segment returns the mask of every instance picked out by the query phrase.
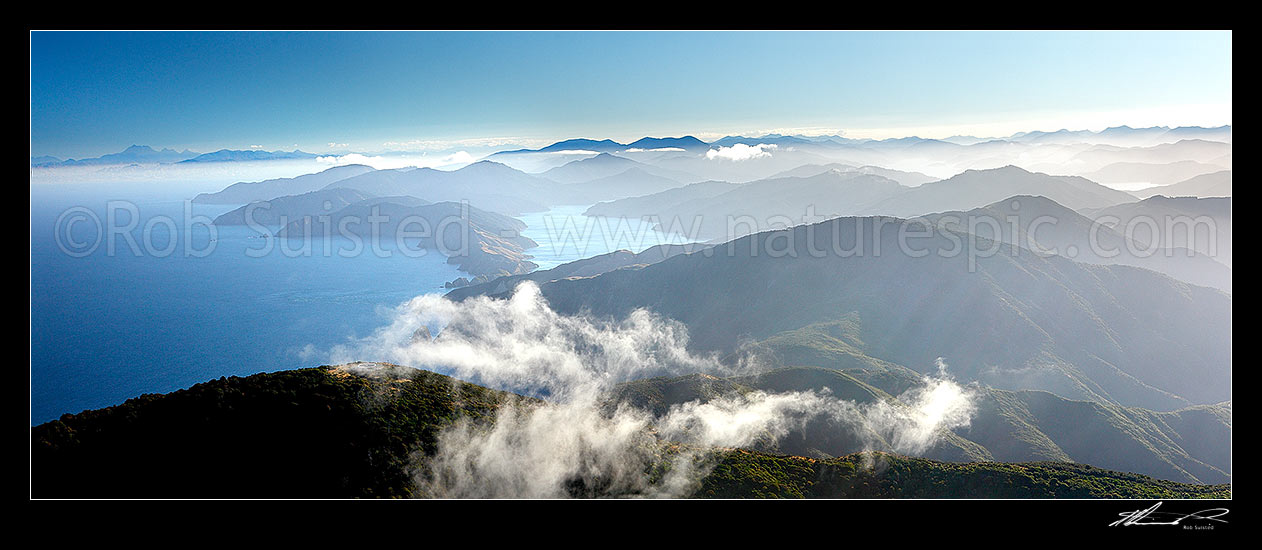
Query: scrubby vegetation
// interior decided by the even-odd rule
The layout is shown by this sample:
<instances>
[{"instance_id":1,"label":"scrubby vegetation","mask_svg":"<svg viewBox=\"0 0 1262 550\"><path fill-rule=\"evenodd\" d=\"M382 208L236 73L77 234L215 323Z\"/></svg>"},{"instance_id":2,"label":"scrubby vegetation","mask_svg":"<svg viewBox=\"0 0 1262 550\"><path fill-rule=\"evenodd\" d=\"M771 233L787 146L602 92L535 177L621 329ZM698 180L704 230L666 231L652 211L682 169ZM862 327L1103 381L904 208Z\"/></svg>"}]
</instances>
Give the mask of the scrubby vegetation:
<instances>
[{"instance_id":1,"label":"scrubby vegetation","mask_svg":"<svg viewBox=\"0 0 1262 550\"><path fill-rule=\"evenodd\" d=\"M954 463L907 457L885 453L859 453L823 460L789 456L775 456L739 450L726 454L703 483L696 496L712 498L1148 498L1231 498L1230 485L1193 485L1160 480L1136 474L1110 471L1079 464L1052 462L1015 463L987 462Z\"/></svg>"},{"instance_id":2,"label":"scrubby vegetation","mask_svg":"<svg viewBox=\"0 0 1262 550\"><path fill-rule=\"evenodd\" d=\"M461 415L485 419L508 395L429 372L401 368L374 376L360 376L344 370L324 367L214 380L165 395L147 394L113 407L65 416L32 429L32 496L43 497L383 497L412 495L413 453L432 453L438 430Z\"/></svg>"},{"instance_id":3,"label":"scrubby vegetation","mask_svg":"<svg viewBox=\"0 0 1262 550\"><path fill-rule=\"evenodd\" d=\"M295 370L215 380L165 395L147 394L116 406L74 414L32 428L31 494L35 497L422 497L414 480L436 450L438 432L461 416L487 423L501 404L526 398L485 388L426 371L388 366L353 365ZM1184 484L1068 463L953 463L866 452L826 460L737 450L719 450L707 460L715 465L693 496L708 498L1159 498L1230 497L1230 486ZM576 497L611 496L587 486L571 491ZM718 380L704 379L706 391L722 391ZM636 390L657 390L654 384L636 386Z\"/></svg>"}]
</instances>

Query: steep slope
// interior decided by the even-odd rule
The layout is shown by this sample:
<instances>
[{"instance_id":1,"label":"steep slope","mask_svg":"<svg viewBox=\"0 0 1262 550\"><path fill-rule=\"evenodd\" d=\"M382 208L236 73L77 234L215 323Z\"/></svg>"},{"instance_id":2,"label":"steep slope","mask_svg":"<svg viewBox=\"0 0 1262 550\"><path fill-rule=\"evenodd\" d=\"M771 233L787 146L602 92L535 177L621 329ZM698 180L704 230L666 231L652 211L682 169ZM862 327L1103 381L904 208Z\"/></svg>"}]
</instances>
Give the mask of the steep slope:
<instances>
[{"instance_id":1,"label":"steep slope","mask_svg":"<svg viewBox=\"0 0 1262 550\"><path fill-rule=\"evenodd\" d=\"M113 407L66 416L31 429L31 493L34 498L334 498L428 496L415 480L431 471L430 459L439 449L441 431L459 421L489 427L503 405L544 406L542 402L478 386L426 371L384 364L354 364L217 379L164 395L144 395ZM698 461L714 463L690 497L1057 498L1173 498L1206 497L1231 498L1230 486L1189 485L1078 465L1047 463L948 463L881 453L864 453L823 460L717 448L700 454ZM574 486L570 496L635 496L604 494L598 488ZM668 457L680 449L663 441L660 455Z\"/></svg>"},{"instance_id":2,"label":"steep slope","mask_svg":"<svg viewBox=\"0 0 1262 550\"><path fill-rule=\"evenodd\" d=\"M901 220L886 218L839 218L818 224L756 234L696 253L678 256L637 270L617 270L591 278L557 280L540 286L544 296L558 312L622 316L637 308L647 308L688 325L693 349L733 351L743 342L822 322L853 318L862 354L927 371L938 357L945 357L959 376L1005 389L1042 389L1062 395L1167 410L1193 403L1217 403L1231 398L1231 297L1217 290L1187 285L1158 273L1126 266L1092 266L1057 257L1040 258L993 242L947 232L907 240L906 251L899 251Z\"/></svg>"},{"instance_id":3,"label":"steep slope","mask_svg":"<svg viewBox=\"0 0 1262 550\"><path fill-rule=\"evenodd\" d=\"M512 396L429 372L403 368L380 370L373 376L361 376L356 365L339 368L306 369L215 380L165 395L147 394L114 407L70 415L32 428L32 496L38 498L108 497L113 498L242 498L381 497L413 495L411 453L433 451L439 429L460 417L485 418Z\"/></svg>"},{"instance_id":4,"label":"steep slope","mask_svg":"<svg viewBox=\"0 0 1262 550\"><path fill-rule=\"evenodd\" d=\"M1125 232L1127 227L1131 227L1132 238L1146 245L1152 243L1165 247L1192 249L1228 266L1232 266L1232 201L1230 197L1173 197L1157 195L1141 201L1126 203L1103 209L1086 209L1081 211L1086 217L1103 222L1110 222Z\"/></svg>"},{"instance_id":5,"label":"steep slope","mask_svg":"<svg viewBox=\"0 0 1262 550\"><path fill-rule=\"evenodd\" d=\"M883 453L862 453L826 460L787 456L776 456L744 451L734 451L723 455L719 464L704 481L696 496L706 498L1037 498L1045 499L1062 498L1231 498L1231 485L1193 485L1158 480L1142 475L1122 473L1082 465L1048 462L1018 463L975 462L962 464L904 457Z\"/></svg>"},{"instance_id":6,"label":"steep slope","mask_svg":"<svg viewBox=\"0 0 1262 550\"><path fill-rule=\"evenodd\" d=\"M1073 401L1042 391L1006 391L987 388L978 399L978 411L973 423L959 433L989 450L998 461L1015 462L1046 460L1065 460L1107 468L1136 472L1160 478L1195 483L1227 483L1231 481L1230 464L1222 455L1231 453L1231 415L1214 417L1214 423L1198 417L1214 405L1162 413L1144 409L1087 401Z\"/></svg>"},{"instance_id":7,"label":"steep slope","mask_svg":"<svg viewBox=\"0 0 1262 550\"><path fill-rule=\"evenodd\" d=\"M969 389L974 408L969 424L951 431L940 430L935 443L924 451L922 457L953 462L984 461L1019 462L1042 461L1073 462L1190 483L1230 483L1231 417L1229 404L1210 405L1165 412L1086 401L1074 401L1041 391L1010 391L975 385ZM615 398L660 414L691 399L706 401L737 393L759 390L775 393L802 391L824 392L861 405L883 401L902 406L895 396L923 383L922 375L903 367L855 368L844 354L841 361L831 361L824 355L792 359L794 350L784 348L785 340L779 335L762 343L764 350L775 352L801 366L775 368L768 371L725 379L699 375L641 380L620 386ZM828 458L866 450L893 451L890 442L865 427L817 420L773 443L751 446L752 450ZM814 344L827 348L829 342L815 339ZM801 343L802 333L792 338ZM893 388L888 392L877 385Z\"/></svg>"},{"instance_id":8,"label":"steep slope","mask_svg":"<svg viewBox=\"0 0 1262 550\"><path fill-rule=\"evenodd\" d=\"M243 498L331 498L427 496L414 480L430 471L429 458L438 450L440 431L459 420L487 426L506 403L538 407L542 402L474 385L434 373L378 363L352 363L346 366L310 368L211 381L165 395L145 395L105 409L79 412L32 428L32 496L36 498ZM944 463L884 453L865 453L821 460L718 448L699 458L715 464L690 497L1048 498L1053 497L1127 498L1230 497L1230 487L1177 483L1073 464ZM574 496L614 496L576 486ZM665 444L664 456L679 449Z\"/></svg>"},{"instance_id":9,"label":"steep slope","mask_svg":"<svg viewBox=\"0 0 1262 550\"><path fill-rule=\"evenodd\" d=\"M1229 293L1232 289L1232 269L1208 256L1183 247L1169 247L1160 239L1149 241L1146 234L1140 236L1143 240L1130 239L1121 233L1125 226L1116 227L1100 224L1045 197L1015 196L999 202L965 212L945 212L922 217L936 227L974 233L978 236L1045 253L1054 253L1080 262L1111 265L1127 265L1154 270L1189 283L1216 288Z\"/></svg>"}]
</instances>

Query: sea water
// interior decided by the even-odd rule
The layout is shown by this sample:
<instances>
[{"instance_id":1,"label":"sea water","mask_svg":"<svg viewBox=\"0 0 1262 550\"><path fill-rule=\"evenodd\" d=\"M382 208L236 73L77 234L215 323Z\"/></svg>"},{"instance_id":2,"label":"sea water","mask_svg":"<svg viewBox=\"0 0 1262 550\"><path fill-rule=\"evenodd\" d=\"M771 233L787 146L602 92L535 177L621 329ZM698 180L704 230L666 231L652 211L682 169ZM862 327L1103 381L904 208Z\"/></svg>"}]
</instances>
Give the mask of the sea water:
<instances>
[{"instance_id":1,"label":"sea water","mask_svg":"<svg viewBox=\"0 0 1262 550\"><path fill-rule=\"evenodd\" d=\"M211 379L321 365L333 346L367 336L386 322L392 308L420 294L444 292L442 284L463 275L439 253L409 258L383 243L384 255L366 249L354 254L354 244L334 239L329 247L315 243L308 252L271 238L271 250L258 230L242 226L217 227L213 236L205 222L233 207L194 205L185 200L193 193L113 193L57 192L31 187L31 423L38 424L68 413L113 405L144 393L169 392ZM620 249L638 252L653 245L679 241L641 220L607 220L583 216L586 206L562 206L519 218L528 225L524 233L541 245L528 251L541 269ZM108 237L109 227L126 228L135 216L135 228Z\"/></svg>"}]
</instances>

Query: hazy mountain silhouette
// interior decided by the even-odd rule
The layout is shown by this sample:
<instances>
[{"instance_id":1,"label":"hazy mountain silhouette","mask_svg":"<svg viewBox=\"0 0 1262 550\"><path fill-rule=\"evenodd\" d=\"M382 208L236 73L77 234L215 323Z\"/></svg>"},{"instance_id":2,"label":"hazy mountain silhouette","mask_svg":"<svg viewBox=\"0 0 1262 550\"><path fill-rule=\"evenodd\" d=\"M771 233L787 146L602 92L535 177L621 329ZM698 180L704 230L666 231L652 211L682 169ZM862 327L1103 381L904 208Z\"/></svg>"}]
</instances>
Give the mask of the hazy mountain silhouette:
<instances>
[{"instance_id":1,"label":"hazy mountain silhouette","mask_svg":"<svg viewBox=\"0 0 1262 550\"><path fill-rule=\"evenodd\" d=\"M947 212L923 216L932 224L1041 252L1055 253L1076 261L1098 264L1132 265L1160 272L1189 283L1217 288L1229 293L1232 288L1232 273L1230 267L1184 246L1170 246L1158 239L1150 247L1148 239L1138 241L1125 237L1123 229L1097 224L1091 219L1044 197L1015 196L984 207L962 212Z\"/></svg>"},{"instance_id":2,"label":"hazy mountain silhouette","mask_svg":"<svg viewBox=\"0 0 1262 550\"><path fill-rule=\"evenodd\" d=\"M590 204L595 202L613 200L656 193L680 187L682 184L677 180L653 174L637 167L631 167L622 172L580 183L570 184L567 189L582 204Z\"/></svg>"},{"instance_id":3,"label":"hazy mountain silhouette","mask_svg":"<svg viewBox=\"0 0 1262 550\"><path fill-rule=\"evenodd\" d=\"M359 191L350 189L332 189L308 192L303 194L279 197L265 201L256 201L221 215L214 219L215 225L246 225L250 223L267 226L288 225L289 221L297 220L305 216L315 216L332 213L352 204L362 201L371 197ZM247 221L247 211L250 217Z\"/></svg>"},{"instance_id":4,"label":"hazy mountain silhouette","mask_svg":"<svg viewBox=\"0 0 1262 550\"><path fill-rule=\"evenodd\" d=\"M574 184L586 182L619 174L633 168L654 176L673 180L680 184L697 180L696 176L680 171L665 169L630 159L606 153L602 153L593 157L570 162L562 166L556 167L539 174L539 176L561 183Z\"/></svg>"},{"instance_id":5,"label":"hazy mountain silhouette","mask_svg":"<svg viewBox=\"0 0 1262 550\"><path fill-rule=\"evenodd\" d=\"M663 207L651 214L659 216L664 227L669 229L678 221L678 228L690 233L696 228L697 233L687 235L693 238L726 239L779 226L794 225L842 215L850 215L904 192L908 189L894 181L879 176L831 170L814 176L801 178L793 177L761 180L745 184L717 196L698 198Z\"/></svg>"},{"instance_id":6,"label":"hazy mountain silhouette","mask_svg":"<svg viewBox=\"0 0 1262 550\"><path fill-rule=\"evenodd\" d=\"M1136 196L1146 198L1158 195L1173 197L1191 196L1196 197L1232 197L1232 170L1224 170L1216 172L1198 175L1174 184L1152 187L1132 192Z\"/></svg>"},{"instance_id":7,"label":"hazy mountain silhouette","mask_svg":"<svg viewBox=\"0 0 1262 550\"><path fill-rule=\"evenodd\" d=\"M433 202L451 202L468 201L481 209L510 214L546 210L548 205L565 204L574 198L561 184L539 177L531 175L493 161L480 161L457 170L445 171L428 168L374 171L330 183L327 187L356 189L377 196L414 196Z\"/></svg>"},{"instance_id":8,"label":"hazy mountain silhouette","mask_svg":"<svg viewBox=\"0 0 1262 550\"><path fill-rule=\"evenodd\" d=\"M687 324L693 349L733 351L751 338L757 340L815 323L845 319L853 325L858 349L866 355L927 371L938 357L945 357L957 375L1004 389L1040 389L1066 396L1165 410L1195 403L1217 403L1231 398L1231 296L1220 291L1184 284L1163 274L1127 266L1089 265L1054 256L1044 258L998 243L992 256L959 252L969 236L941 232L909 241L910 253L899 252L900 220L888 218L840 218L813 225L751 235L701 252L679 256L639 269L622 269L589 278L556 280L542 285L543 296L560 312L620 316L642 306ZM840 252L856 251L856 236L864 254L846 256ZM973 249L982 250L994 243L980 239ZM879 234L880 254L870 239Z\"/></svg>"},{"instance_id":9,"label":"hazy mountain silhouette","mask_svg":"<svg viewBox=\"0 0 1262 550\"><path fill-rule=\"evenodd\" d=\"M202 154L186 160L180 161L186 163L219 162L259 161L276 160L315 159L318 155L297 150L288 152L284 151L240 150L223 149L215 152Z\"/></svg>"},{"instance_id":10,"label":"hazy mountain silhouette","mask_svg":"<svg viewBox=\"0 0 1262 550\"><path fill-rule=\"evenodd\" d=\"M663 138L645 137L635 141L627 145L627 149L643 149L647 150L669 148L678 148L690 152L703 152L709 149L710 145L703 141L692 136L684 136L682 137L669 137Z\"/></svg>"},{"instance_id":11,"label":"hazy mountain silhouette","mask_svg":"<svg viewBox=\"0 0 1262 550\"><path fill-rule=\"evenodd\" d=\"M473 275L499 276L526 273L537 267L524 251L537 246L536 242L520 234L526 225L513 218L460 203L444 202L429 204L421 199L405 196L371 198L351 204L330 214L316 213L294 220L276 232L276 237L302 241L318 241L328 235L339 237L358 236L367 246L396 247L401 239L410 250L422 250L446 255L448 262ZM409 237L406 233L420 233L421 237ZM383 220L374 227L373 218ZM313 247L323 246L313 243Z\"/></svg>"},{"instance_id":12,"label":"hazy mountain silhouette","mask_svg":"<svg viewBox=\"0 0 1262 550\"><path fill-rule=\"evenodd\" d=\"M1040 195L1073 209L1108 206L1133 201L1135 196L1115 190L1081 177L1069 176L1054 176L1042 173L1033 173L1014 166L986 170L969 170L948 179L927 183L892 197L859 212L865 214L909 217L950 210L966 210L993 203L1015 195Z\"/></svg>"},{"instance_id":13,"label":"hazy mountain silhouette","mask_svg":"<svg viewBox=\"0 0 1262 550\"><path fill-rule=\"evenodd\" d=\"M177 151L167 148L156 150L149 146L133 145L120 152L107 154L95 158L62 160L52 156L32 157L30 166L88 166L99 165L175 163L198 156L199 154L191 151Z\"/></svg>"},{"instance_id":14,"label":"hazy mountain silhouette","mask_svg":"<svg viewBox=\"0 0 1262 550\"><path fill-rule=\"evenodd\" d=\"M833 170L844 172L855 172L866 174L878 175L895 181L905 186L914 187L940 179L917 172L908 172L883 168L875 166L868 166L856 167L839 163L831 163L824 165L808 164L773 175L769 179L784 177L809 177Z\"/></svg>"},{"instance_id":15,"label":"hazy mountain silhouette","mask_svg":"<svg viewBox=\"0 0 1262 550\"><path fill-rule=\"evenodd\" d=\"M657 193L598 203L585 210L585 215L596 216L630 217L637 218L648 215L655 215L679 204L694 200L708 199L733 190L743 184L736 184L720 181L708 181L678 187Z\"/></svg>"},{"instance_id":16,"label":"hazy mountain silhouette","mask_svg":"<svg viewBox=\"0 0 1262 550\"><path fill-rule=\"evenodd\" d=\"M1088 209L1080 211L1086 216L1095 220L1102 220L1108 216L1122 232L1129 226L1134 240L1145 244L1154 243L1170 247L1190 248L1228 266L1232 266L1232 199L1228 197L1199 198L1195 197L1169 197L1157 195L1136 202L1126 203L1102 209ZM1153 236L1154 225L1157 232Z\"/></svg>"},{"instance_id":17,"label":"hazy mountain silhouette","mask_svg":"<svg viewBox=\"0 0 1262 550\"><path fill-rule=\"evenodd\" d=\"M218 192L198 194L193 200L194 203L212 204L244 204L256 201L264 201L279 197L297 195L319 190L336 181L375 171L370 166L353 164L335 167L313 174L309 174L291 178L279 178L255 182L243 182L235 183Z\"/></svg>"},{"instance_id":18,"label":"hazy mountain silhouette","mask_svg":"<svg viewBox=\"0 0 1262 550\"><path fill-rule=\"evenodd\" d=\"M1083 176L1096 181L1111 183L1137 183L1141 182L1159 186L1174 184L1199 175L1221 171L1225 167L1215 164L1209 164L1188 160L1174 162L1158 163L1119 162L1107 165L1095 171L1083 174Z\"/></svg>"}]
</instances>

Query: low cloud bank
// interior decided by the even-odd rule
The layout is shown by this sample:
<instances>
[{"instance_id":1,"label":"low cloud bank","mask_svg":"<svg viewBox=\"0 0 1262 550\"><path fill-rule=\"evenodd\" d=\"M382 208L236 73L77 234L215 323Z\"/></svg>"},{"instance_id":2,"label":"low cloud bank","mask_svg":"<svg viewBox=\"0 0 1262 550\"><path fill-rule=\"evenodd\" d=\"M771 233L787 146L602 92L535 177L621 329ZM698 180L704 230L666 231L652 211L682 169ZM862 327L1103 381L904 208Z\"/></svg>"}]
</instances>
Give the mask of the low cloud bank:
<instances>
[{"instance_id":1,"label":"low cloud bank","mask_svg":"<svg viewBox=\"0 0 1262 550\"><path fill-rule=\"evenodd\" d=\"M771 152L778 147L774 144L758 144L752 146L740 143L727 147L719 147L715 149L711 149L706 152L706 158L712 160L742 161L771 156Z\"/></svg>"},{"instance_id":2,"label":"low cloud bank","mask_svg":"<svg viewBox=\"0 0 1262 550\"><path fill-rule=\"evenodd\" d=\"M722 365L716 358L687 352L687 330L680 324L639 309L620 321L558 314L549 308L534 283L521 284L509 300L478 297L457 304L436 295L419 296L393 310L390 322L366 338L331 350L332 361L379 360L433 370L476 383L544 398L542 402L508 403L490 425L461 420L440 433L437 453L423 463L416 480L423 493L437 497L508 497L547 498L611 495L669 497L690 495L715 463L715 448L746 447L757 441L775 441L817 419L832 419L856 428L856 432L879 434L868 446L914 455L931 447L942 430L967 425L972 409L970 393L944 375L946 370L900 397L901 403L853 403L824 392L750 393L674 405L662 416L607 400L611 390L624 381L699 373L728 376L757 371L758 364Z\"/></svg>"},{"instance_id":3,"label":"low cloud bank","mask_svg":"<svg viewBox=\"0 0 1262 550\"><path fill-rule=\"evenodd\" d=\"M322 165L337 166L353 164L360 164L370 166L376 169L394 169L410 167L425 168L458 168L478 160L466 151L459 151L445 155L366 155L358 153L353 153L342 155L330 155L317 157L316 161Z\"/></svg>"}]
</instances>

